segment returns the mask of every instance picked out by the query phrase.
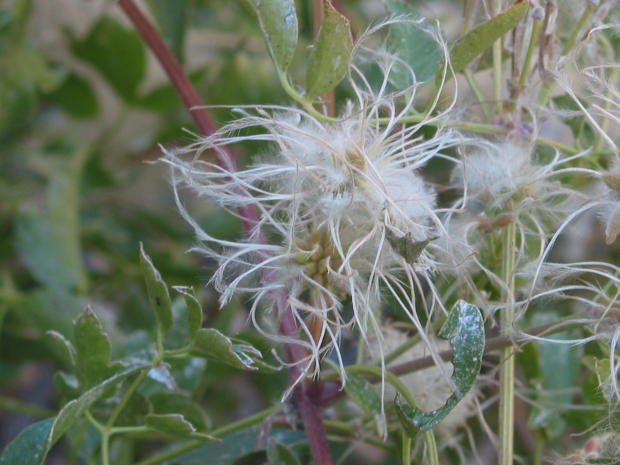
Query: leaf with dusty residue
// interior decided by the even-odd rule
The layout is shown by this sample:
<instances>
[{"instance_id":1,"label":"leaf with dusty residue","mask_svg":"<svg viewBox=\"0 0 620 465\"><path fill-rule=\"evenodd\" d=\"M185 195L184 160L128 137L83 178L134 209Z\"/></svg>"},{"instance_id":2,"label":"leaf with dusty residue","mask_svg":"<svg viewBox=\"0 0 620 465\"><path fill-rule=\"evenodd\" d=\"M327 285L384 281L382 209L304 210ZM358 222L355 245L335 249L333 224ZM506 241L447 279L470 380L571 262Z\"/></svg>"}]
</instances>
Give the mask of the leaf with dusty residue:
<instances>
[{"instance_id":1,"label":"leaf with dusty residue","mask_svg":"<svg viewBox=\"0 0 620 465\"><path fill-rule=\"evenodd\" d=\"M458 300L438 334L442 338L449 340L453 347L454 353L452 362L454 369L452 377L454 384L455 390L444 406L427 413L406 404L401 404L399 396L396 397L395 402L397 415L406 433L411 437L415 437L420 433L428 430L439 424L458 403L472 387L480 371L485 343L483 320L480 310L474 305Z\"/></svg>"}]
</instances>

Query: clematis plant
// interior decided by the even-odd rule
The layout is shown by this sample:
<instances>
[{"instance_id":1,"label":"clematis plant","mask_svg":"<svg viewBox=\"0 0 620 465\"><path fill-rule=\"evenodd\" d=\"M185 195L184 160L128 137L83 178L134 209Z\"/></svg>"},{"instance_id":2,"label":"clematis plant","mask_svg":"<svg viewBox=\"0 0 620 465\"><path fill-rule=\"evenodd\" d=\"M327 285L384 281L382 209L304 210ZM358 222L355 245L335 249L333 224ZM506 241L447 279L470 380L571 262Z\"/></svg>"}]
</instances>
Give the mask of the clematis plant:
<instances>
[{"instance_id":1,"label":"clematis plant","mask_svg":"<svg viewBox=\"0 0 620 465\"><path fill-rule=\"evenodd\" d=\"M194 231L196 244L191 251L208 263L211 297L225 313L230 307L254 333L254 343L204 321L201 301L190 286L175 286L176 301L144 248L139 256L156 322L150 340L118 357L96 313L88 308L75 320L73 340L57 331L49 333L70 370L57 376L64 398L55 416L27 428L0 456L0 465L23 463L23 451L31 447L26 463L40 464L62 436L84 460L99 460L105 465L123 457L123 445L166 438L166 447L154 452L146 446L135 453L138 465L238 462L254 450L265 453L268 463L500 463L615 463L619 460L617 426L620 269L612 259L620 225L620 150L616 142L620 128L615 10L618 2L465 1L458 16L448 8L434 20L422 17L410 4L387 0L385 17L355 35L350 24L359 6L315 0L313 34L305 34L298 23L304 12L294 0L248 0L244 4L264 39L265 51L287 101L206 106L162 37L132 0L117 1L163 67L198 130L188 145L163 143L159 166L167 166L178 213ZM216 428L207 425L197 401L210 402L195 389L191 399L179 393L177 362L202 364L206 386L212 363L268 377L278 395L265 410ZM236 237L212 229L196 204L239 218L242 232ZM233 118L217 127L210 113L226 109ZM85 437L92 429L98 447L84 448ZM376 458L365 458L363 446L378 450ZM94 60L105 74L108 64Z\"/></svg>"}]
</instances>

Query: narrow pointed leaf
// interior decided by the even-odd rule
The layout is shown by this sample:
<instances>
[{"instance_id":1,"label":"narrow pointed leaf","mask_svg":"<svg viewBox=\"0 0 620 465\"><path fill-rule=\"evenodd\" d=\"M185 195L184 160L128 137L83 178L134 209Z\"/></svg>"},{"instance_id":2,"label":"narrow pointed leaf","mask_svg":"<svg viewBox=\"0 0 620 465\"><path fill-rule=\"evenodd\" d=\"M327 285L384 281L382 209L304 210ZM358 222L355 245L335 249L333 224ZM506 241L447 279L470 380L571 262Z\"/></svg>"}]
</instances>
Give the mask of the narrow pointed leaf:
<instances>
[{"instance_id":1,"label":"narrow pointed leaf","mask_svg":"<svg viewBox=\"0 0 620 465\"><path fill-rule=\"evenodd\" d=\"M406 433L411 437L415 437L421 432L427 431L442 421L472 387L480 371L485 342L483 320L479 309L475 306L458 300L438 334L442 338L449 340L453 347L454 353L452 363L454 368L452 378L454 383L455 391L448 399L445 405L433 411L427 413L400 402L400 398L397 394L395 402L397 415Z\"/></svg>"},{"instance_id":2,"label":"narrow pointed leaf","mask_svg":"<svg viewBox=\"0 0 620 465\"><path fill-rule=\"evenodd\" d=\"M69 366L73 366L75 363L75 350L70 342L59 333L55 331L48 331L47 333L53 341L55 345L58 349L63 359Z\"/></svg>"},{"instance_id":3,"label":"narrow pointed leaf","mask_svg":"<svg viewBox=\"0 0 620 465\"><path fill-rule=\"evenodd\" d=\"M306 99L312 101L322 94L331 90L343 79L347 72L352 46L352 38L349 21L334 9L328 1L324 0L323 22L316 41L309 58L306 76Z\"/></svg>"},{"instance_id":4,"label":"narrow pointed leaf","mask_svg":"<svg viewBox=\"0 0 620 465\"><path fill-rule=\"evenodd\" d=\"M173 325L173 318L172 305L167 286L163 281L159 273L152 263L149 256L145 254L142 244L140 246L140 258L142 271L144 276L151 305L155 311L159 328L163 333L171 329Z\"/></svg>"},{"instance_id":5,"label":"narrow pointed leaf","mask_svg":"<svg viewBox=\"0 0 620 465\"><path fill-rule=\"evenodd\" d=\"M245 344L235 344L227 337L215 329L210 328L208 329L202 329L198 331L195 343L193 348L195 355L212 357L222 362L241 369L256 370L253 358L257 357L262 358L261 352L249 345Z\"/></svg>"},{"instance_id":6,"label":"narrow pointed leaf","mask_svg":"<svg viewBox=\"0 0 620 465\"><path fill-rule=\"evenodd\" d=\"M174 286L173 288L182 295L186 303L187 308L188 328L190 345L194 343L197 332L202 328L203 316L202 308L196 297L192 287Z\"/></svg>"},{"instance_id":7,"label":"narrow pointed leaf","mask_svg":"<svg viewBox=\"0 0 620 465\"><path fill-rule=\"evenodd\" d=\"M418 15L413 8L399 0L388 0L387 5L389 12L404 20L391 25L387 39L387 46L389 51L404 61L410 68L401 63L395 63L393 69L390 73L390 82L399 89L404 89L414 84L411 70L415 74L415 82L424 82L433 77L443 57L443 52L437 38L435 28L422 17Z\"/></svg>"},{"instance_id":8,"label":"narrow pointed leaf","mask_svg":"<svg viewBox=\"0 0 620 465\"><path fill-rule=\"evenodd\" d=\"M525 16L529 8L527 1L519 0L508 9L494 17L478 25L460 38L454 45L450 53L450 59L454 73L458 73L473 60L487 49L496 41L516 26ZM440 70L437 71L439 76Z\"/></svg>"},{"instance_id":9,"label":"narrow pointed leaf","mask_svg":"<svg viewBox=\"0 0 620 465\"><path fill-rule=\"evenodd\" d=\"M292 60L297 43L298 29L294 0L247 0L256 13L262 31L270 54L277 68L279 73L283 73L288 67Z\"/></svg>"},{"instance_id":10,"label":"narrow pointed leaf","mask_svg":"<svg viewBox=\"0 0 620 465\"><path fill-rule=\"evenodd\" d=\"M82 389L87 389L108 375L110 371L111 347L109 339L107 335L104 331L98 319L88 305L74 323L74 335L76 344L75 373Z\"/></svg>"},{"instance_id":11,"label":"narrow pointed leaf","mask_svg":"<svg viewBox=\"0 0 620 465\"><path fill-rule=\"evenodd\" d=\"M197 439L211 442L216 441L220 441L219 439L205 434L197 432L193 425L184 418L183 415L177 414L170 414L160 415L154 414L145 416L145 425L150 428L159 431L172 435L188 439Z\"/></svg>"},{"instance_id":12,"label":"narrow pointed leaf","mask_svg":"<svg viewBox=\"0 0 620 465\"><path fill-rule=\"evenodd\" d=\"M383 420L382 411L382 402L374 387L365 379L355 375L348 373L345 388L346 392L352 400L356 403L368 414L373 416L375 420L379 434L384 437L387 433L386 425Z\"/></svg>"}]
</instances>

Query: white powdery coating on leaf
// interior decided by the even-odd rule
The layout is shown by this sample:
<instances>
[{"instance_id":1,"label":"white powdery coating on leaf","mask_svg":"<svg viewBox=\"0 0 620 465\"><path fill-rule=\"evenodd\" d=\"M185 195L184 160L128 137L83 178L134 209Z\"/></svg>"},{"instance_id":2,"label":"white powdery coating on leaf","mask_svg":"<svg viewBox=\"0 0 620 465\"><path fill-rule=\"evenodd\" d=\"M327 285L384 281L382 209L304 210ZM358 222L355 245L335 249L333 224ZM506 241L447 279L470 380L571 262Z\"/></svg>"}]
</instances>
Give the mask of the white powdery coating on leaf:
<instances>
[{"instance_id":1,"label":"white powdery coating on leaf","mask_svg":"<svg viewBox=\"0 0 620 465\"><path fill-rule=\"evenodd\" d=\"M429 412L443 406L454 391L453 383L446 378L452 370L451 363L443 362L442 369L435 366L399 377L412 393L424 411ZM479 393L479 389L474 386L447 416L434 429L443 439L448 440L455 430L466 423L468 419L476 414L475 400ZM386 344L388 353L405 343L409 337L403 332L394 328L382 328L383 334ZM422 343L415 346L399 357L392 364L394 365L411 361L429 355L429 349ZM386 402L392 402L397 391L389 384L385 389L384 398ZM439 341L440 350L447 349L451 344L447 341ZM376 350L376 342L372 340L370 350Z\"/></svg>"}]
</instances>

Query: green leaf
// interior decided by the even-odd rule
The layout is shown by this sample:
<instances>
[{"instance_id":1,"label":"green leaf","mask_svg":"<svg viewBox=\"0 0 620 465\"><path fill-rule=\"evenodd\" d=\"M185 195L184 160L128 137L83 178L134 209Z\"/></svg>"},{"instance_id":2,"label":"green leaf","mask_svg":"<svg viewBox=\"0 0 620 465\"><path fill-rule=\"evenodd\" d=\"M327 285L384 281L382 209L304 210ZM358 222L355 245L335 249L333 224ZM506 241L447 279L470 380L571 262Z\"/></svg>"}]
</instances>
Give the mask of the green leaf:
<instances>
[{"instance_id":1,"label":"green leaf","mask_svg":"<svg viewBox=\"0 0 620 465\"><path fill-rule=\"evenodd\" d=\"M525 379L530 385L534 385L539 382L541 377L540 356L538 348L534 343L522 345L520 352L519 350L516 355L517 359L517 363L522 369Z\"/></svg>"},{"instance_id":2,"label":"green leaf","mask_svg":"<svg viewBox=\"0 0 620 465\"><path fill-rule=\"evenodd\" d=\"M145 425L151 429L163 432L172 435L188 439L197 439L210 442L220 441L219 439L205 434L197 432L193 425L184 418L183 415L177 414L170 414L160 415L154 414L145 416Z\"/></svg>"},{"instance_id":3,"label":"green leaf","mask_svg":"<svg viewBox=\"0 0 620 465\"><path fill-rule=\"evenodd\" d=\"M50 447L65 433L72 424L84 415L85 411L91 407L96 402L110 392L110 389L114 389L119 387L121 382L125 381L129 377L137 373L150 365L142 363L125 369L93 387L77 399L66 404L57 416L49 438Z\"/></svg>"},{"instance_id":4,"label":"green leaf","mask_svg":"<svg viewBox=\"0 0 620 465\"><path fill-rule=\"evenodd\" d=\"M280 74L285 72L292 60L295 50L297 42L298 30L297 19L294 0L247 0L257 15L270 55Z\"/></svg>"},{"instance_id":5,"label":"green leaf","mask_svg":"<svg viewBox=\"0 0 620 465\"><path fill-rule=\"evenodd\" d=\"M552 392L553 400L559 404L570 405L573 401L575 390L574 388L578 387L578 381L580 369L580 360L583 354L583 346L581 345L535 341L534 343L539 347L542 378L545 388ZM579 331L568 331L548 336L549 339L562 340L578 340L583 336Z\"/></svg>"},{"instance_id":6,"label":"green leaf","mask_svg":"<svg viewBox=\"0 0 620 465\"><path fill-rule=\"evenodd\" d=\"M387 435L387 426L383 420L382 409L382 403L380 398L373 386L363 378L349 373L347 373L347 379L345 387L347 395L368 414L373 416L375 420L379 434L384 437Z\"/></svg>"},{"instance_id":7,"label":"green leaf","mask_svg":"<svg viewBox=\"0 0 620 465\"><path fill-rule=\"evenodd\" d=\"M262 354L258 350L251 346L246 344L235 344L227 337L215 329L211 328L207 329L201 329L198 331L193 350L194 355L212 357L222 362L241 369L254 370L258 369L254 365L253 357L262 358Z\"/></svg>"},{"instance_id":8,"label":"green leaf","mask_svg":"<svg viewBox=\"0 0 620 465\"><path fill-rule=\"evenodd\" d=\"M140 257L142 272L146 282L149 298L151 305L155 311L159 327L163 333L171 329L173 325L173 318L172 305L167 286L163 281L159 273L153 265L149 256L145 254L142 244L140 244Z\"/></svg>"},{"instance_id":9,"label":"green leaf","mask_svg":"<svg viewBox=\"0 0 620 465\"><path fill-rule=\"evenodd\" d=\"M284 444L282 444L272 437L269 437L267 444L267 459L268 465L301 465L300 461L292 450Z\"/></svg>"},{"instance_id":10,"label":"green leaf","mask_svg":"<svg viewBox=\"0 0 620 465\"><path fill-rule=\"evenodd\" d=\"M188 329L190 344L193 344L196 338L197 332L202 328L203 316L202 308L195 295L193 287L177 286L173 286L173 289L180 293L183 297L186 303L187 307Z\"/></svg>"},{"instance_id":11,"label":"green leaf","mask_svg":"<svg viewBox=\"0 0 620 465\"><path fill-rule=\"evenodd\" d=\"M528 425L532 428L543 432L547 439L559 438L565 430L566 423L563 417L567 410L561 407L572 404L574 395L578 386L578 377L580 372L583 347L578 345L554 343L550 342L534 341L530 345L535 346L538 352L538 361L540 368L540 378L532 385L536 393L535 404L530 411ZM557 320L558 314L551 308L544 308L544 312L537 313L531 320L531 325L537 325ZM573 340L581 338L580 331L569 331L548 336L549 339L564 340ZM584 420L588 413L582 411L581 416Z\"/></svg>"},{"instance_id":12,"label":"green leaf","mask_svg":"<svg viewBox=\"0 0 620 465\"><path fill-rule=\"evenodd\" d=\"M305 98L309 101L313 101L319 96L333 89L343 79L347 72L353 44L349 21L332 7L328 0L324 0L323 22L316 41L309 58L306 76L306 85L307 89Z\"/></svg>"},{"instance_id":13,"label":"green leaf","mask_svg":"<svg viewBox=\"0 0 620 465\"><path fill-rule=\"evenodd\" d=\"M185 36L189 18L191 5L189 1L185 0L148 0L149 7L154 16L162 36L171 50L181 63L183 60L183 52Z\"/></svg>"},{"instance_id":14,"label":"green leaf","mask_svg":"<svg viewBox=\"0 0 620 465\"><path fill-rule=\"evenodd\" d=\"M79 187L84 164L88 154L87 148L76 149L69 162L62 165L51 179L45 194L45 205L42 209L33 203L22 206L16 218L16 248L29 270L38 282L56 290L75 291L83 291L86 286L86 276L81 254L79 210Z\"/></svg>"},{"instance_id":15,"label":"green leaf","mask_svg":"<svg viewBox=\"0 0 620 465\"><path fill-rule=\"evenodd\" d=\"M34 424L22 432L13 442L9 444L0 458L0 465L43 465L48 452L58 440L73 424L83 416L88 409L106 393L109 389L118 385L130 376L143 369L146 365L142 365L129 368L115 375L89 390L77 399L66 404L56 417Z\"/></svg>"},{"instance_id":16,"label":"green leaf","mask_svg":"<svg viewBox=\"0 0 620 465\"><path fill-rule=\"evenodd\" d=\"M7 446L5 450L0 457L0 465L42 465L44 457L47 452L47 440L56 419L52 418L35 423L23 430L17 438Z\"/></svg>"},{"instance_id":17,"label":"green leaf","mask_svg":"<svg viewBox=\"0 0 620 465\"><path fill-rule=\"evenodd\" d=\"M61 355L63 361L72 367L75 363L75 350L70 342L66 339L59 333L55 331L48 331L47 334L48 334Z\"/></svg>"},{"instance_id":18,"label":"green leaf","mask_svg":"<svg viewBox=\"0 0 620 465\"><path fill-rule=\"evenodd\" d=\"M478 25L460 38L453 46L450 53L450 59L454 74L457 73L463 69L473 60L481 54L495 42L512 29L524 18L528 11L529 7L528 2L523 0L519 0L508 9L494 17ZM437 75L437 79L440 79L442 70L438 68Z\"/></svg>"},{"instance_id":19,"label":"green leaf","mask_svg":"<svg viewBox=\"0 0 620 465\"><path fill-rule=\"evenodd\" d=\"M110 372L111 347L109 339L107 335L104 331L98 319L88 305L74 323L74 336L76 344L75 373L82 389L88 388L107 376Z\"/></svg>"},{"instance_id":20,"label":"green leaf","mask_svg":"<svg viewBox=\"0 0 620 465\"><path fill-rule=\"evenodd\" d=\"M146 51L145 46L138 32L132 29L126 28L114 19L107 17L102 17L95 25L86 38L80 40L70 37L72 48L75 55L93 65L107 80L123 99L131 103L136 97L136 92L145 75L146 69Z\"/></svg>"},{"instance_id":21,"label":"green leaf","mask_svg":"<svg viewBox=\"0 0 620 465\"><path fill-rule=\"evenodd\" d=\"M480 371L485 342L484 328L482 316L478 308L461 300L455 304L446 321L438 333L440 337L449 340L453 347L454 353L452 363L454 368L452 378L456 390L448 399L445 405L428 413L401 403L398 394L395 401L397 415L406 433L412 438L432 428L442 421L472 387Z\"/></svg>"},{"instance_id":22,"label":"green leaf","mask_svg":"<svg viewBox=\"0 0 620 465\"><path fill-rule=\"evenodd\" d=\"M99 112L99 105L96 94L91 85L88 81L75 74L70 74L59 87L46 96L56 103L71 116L77 119L94 118Z\"/></svg>"},{"instance_id":23,"label":"green leaf","mask_svg":"<svg viewBox=\"0 0 620 465\"><path fill-rule=\"evenodd\" d=\"M414 84L411 73L413 70L416 82L424 82L433 77L443 57L443 51L438 41L435 29L422 17L418 15L414 9L399 0L387 0L388 11L405 21L391 25L387 39L387 45L389 52L397 56L409 66L411 70L401 63L395 63L390 75L390 81L397 89L404 89Z\"/></svg>"},{"instance_id":24,"label":"green leaf","mask_svg":"<svg viewBox=\"0 0 620 465\"><path fill-rule=\"evenodd\" d=\"M158 414L168 414L177 413L182 415L188 421L199 431L206 431L209 425L208 418L201 406L194 402L187 396L177 392L157 392L150 395L149 398L153 408L153 413Z\"/></svg>"}]
</instances>

